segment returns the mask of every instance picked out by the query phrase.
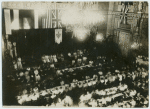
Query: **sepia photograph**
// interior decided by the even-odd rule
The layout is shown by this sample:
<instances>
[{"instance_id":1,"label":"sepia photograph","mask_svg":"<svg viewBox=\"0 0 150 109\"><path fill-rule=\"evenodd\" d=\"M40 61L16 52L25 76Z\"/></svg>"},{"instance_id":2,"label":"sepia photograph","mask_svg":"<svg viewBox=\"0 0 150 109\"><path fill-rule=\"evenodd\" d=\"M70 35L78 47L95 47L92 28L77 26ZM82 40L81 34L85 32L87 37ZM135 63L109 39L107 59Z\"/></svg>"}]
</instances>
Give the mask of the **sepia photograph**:
<instances>
[{"instance_id":1,"label":"sepia photograph","mask_svg":"<svg viewBox=\"0 0 150 109\"><path fill-rule=\"evenodd\" d=\"M83 108L91 107L114 108L149 108L149 35L148 27L149 21L148 8L148 1L4 1L0 3L2 7L1 12L2 18L1 22L2 30L1 45L2 53L2 107L35 107L64 108L68 107Z\"/></svg>"}]
</instances>

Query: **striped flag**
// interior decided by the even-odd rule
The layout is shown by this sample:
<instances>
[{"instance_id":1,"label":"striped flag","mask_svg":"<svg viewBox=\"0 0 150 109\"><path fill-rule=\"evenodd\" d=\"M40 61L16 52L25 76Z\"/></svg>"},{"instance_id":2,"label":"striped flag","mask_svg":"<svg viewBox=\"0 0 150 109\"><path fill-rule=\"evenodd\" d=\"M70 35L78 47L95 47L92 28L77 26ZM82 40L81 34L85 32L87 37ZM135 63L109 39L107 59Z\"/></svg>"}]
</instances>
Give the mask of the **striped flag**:
<instances>
[{"instance_id":1,"label":"striped flag","mask_svg":"<svg viewBox=\"0 0 150 109\"><path fill-rule=\"evenodd\" d=\"M59 10L54 9L50 10L46 10L45 15L42 19L42 28L62 28L62 24L61 19L62 10Z\"/></svg>"},{"instance_id":2,"label":"striped flag","mask_svg":"<svg viewBox=\"0 0 150 109\"><path fill-rule=\"evenodd\" d=\"M52 28L52 23L51 10L47 10L46 13L46 18L42 18L42 28Z\"/></svg>"},{"instance_id":3,"label":"striped flag","mask_svg":"<svg viewBox=\"0 0 150 109\"><path fill-rule=\"evenodd\" d=\"M48 27L48 28L52 28L52 17L51 19L52 15L51 17L51 11L49 9L48 13L49 17L47 18L49 18L48 22L49 20Z\"/></svg>"},{"instance_id":4,"label":"striped flag","mask_svg":"<svg viewBox=\"0 0 150 109\"><path fill-rule=\"evenodd\" d=\"M46 13L46 18L42 18L42 28L52 28L52 23L51 10L47 10Z\"/></svg>"},{"instance_id":5,"label":"striped flag","mask_svg":"<svg viewBox=\"0 0 150 109\"><path fill-rule=\"evenodd\" d=\"M42 28L45 28L45 18L42 18Z\"/></svg>"}]
</instances>

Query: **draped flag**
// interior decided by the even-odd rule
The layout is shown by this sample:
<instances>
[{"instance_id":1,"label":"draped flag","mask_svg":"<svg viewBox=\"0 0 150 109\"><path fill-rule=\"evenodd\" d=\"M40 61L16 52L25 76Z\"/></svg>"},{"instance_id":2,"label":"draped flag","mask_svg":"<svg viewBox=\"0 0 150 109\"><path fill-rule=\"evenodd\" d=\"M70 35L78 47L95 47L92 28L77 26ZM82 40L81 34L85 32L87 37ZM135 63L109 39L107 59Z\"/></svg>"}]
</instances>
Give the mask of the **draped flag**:
<instances>
[{"instance_id":1,"label":"draped flag","mask_svg":"<svg viewBox=\"0 0 150 109\"><path fill-rule=\"evenodd\" d=\"M47 14L48 24L48 28L52 28L52 23L51 25L52 21L52 17L51 19L52 15L51 17L51 11L49 10L48 9Z\"/></svg>"},{"instance_id":2,"label":"draped flag","mask_svg":"<svg viewBox=\"0 0 150 109\"><path fill-rule=\"evenodd\" d=\"M55 42L59 44L62 42L62 29L55 29Z\"/></svg>"},{"instance_id":3,"label":"draped flag","mask_svg":"<svg viewBox=\"0 0 150 109\"><path fill-rule=\"evenodd\" d=\"M51 12L52 11L48 10L46 12L46 17L42 18L42 28L52 28L52 23Z\"/></svg>"},{"instance_id":4,"label":"draped flag","mask_svg":"<svg viewBox=\"0 0 150 109\"><path fill-rule=\"evenodd\" d=\"M42 19L42 28L62 28L62 24L61 20L62 10L59 10L53 9L51 10L47 10L45 13L43 18Z\"/></svg>"},{"instance_id":5,"label":"draped flag","mask_svg":"<svg viewBox=\"0 0 150 109\"><path fill-rule=\"evenodd\" d=\"M47 18L46 22L47 22L46 24L46 28L52 28L52 24L51 26L52 21L50 20L52 20L51 15L51 10L47 10Z\"/></svg>"},{"instance_id":6,"label":"draped flag","mask_svg":"<svg viewBox=\"0 0 150 109\"><path fill-rule=\"evenodd\" d=\"M9 9L5 9L4 12L5 22L5 26L6 34L11 34L11 27L10 24L11 26L10 15L10 10Z\"/></svg>"}]
</instances>

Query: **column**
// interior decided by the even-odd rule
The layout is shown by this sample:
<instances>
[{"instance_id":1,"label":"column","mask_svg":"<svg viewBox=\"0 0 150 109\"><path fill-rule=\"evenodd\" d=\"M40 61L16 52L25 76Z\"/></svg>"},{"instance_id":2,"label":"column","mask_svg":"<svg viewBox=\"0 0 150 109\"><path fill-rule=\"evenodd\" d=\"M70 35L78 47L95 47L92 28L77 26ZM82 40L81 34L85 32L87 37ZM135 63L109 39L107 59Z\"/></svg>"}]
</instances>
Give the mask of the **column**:
<instances>
[{"instance_id":1,"label":"column","mask_svg":"<svg viewBox=\"0 0 150 109\"><path fill-rule=\"evenodd\" d=\"M114 22L113 18L113 14L114 2L109 2L109 8L108 13L107 26L107 31L106 35L109 36L109 35L113 35L113 24L114 24L113 20Z\"/></svg>"},{"instance_id":2,"label":"column","mask_svg":"<svg viewBox=\"0 0 150 109\"><path fill-rule=\"evenodd\" d=\"M6 34L11 34L11 24L10 13L10 9L4 9L4 14L5 22L5 26Z\"/></svg>"}]
</instances>

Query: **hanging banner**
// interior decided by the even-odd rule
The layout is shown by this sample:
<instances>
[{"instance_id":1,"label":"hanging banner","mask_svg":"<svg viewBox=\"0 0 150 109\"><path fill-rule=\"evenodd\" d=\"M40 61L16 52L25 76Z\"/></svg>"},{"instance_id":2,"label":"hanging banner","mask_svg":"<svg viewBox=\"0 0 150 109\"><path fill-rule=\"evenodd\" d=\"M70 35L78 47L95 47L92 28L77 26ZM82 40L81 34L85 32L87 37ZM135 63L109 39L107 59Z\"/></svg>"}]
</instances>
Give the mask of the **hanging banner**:
<instances>
[{"instance_id":1,"label":"hanging banner","mask_svg":"<svg viewBox=\"0 0 150 109\"><path fill-rule=\"evenodd\" d=\"M46 13L47 15L47 27L48 29L49 21L49 11L48 9Z\"/></svg>"},{"instance_id":2,"label":"hanging banner","mask_svg":"<svg viewBox=\"0 0 150 109\"><path fill-rule=\"evenodd\" d=\"M11 27L10 14L10 10L9 9L5 9L4 12L5 22L5 26L6 34L11 34Z\"/></svg>"},{"instance_id":3,"label":"hanging banner","mask_svg":"<svg viewBox=\"0 0 150 109\"><path fill-rule=\"evenodd\" d=\"M38 10L34 10L34 28L37 29L38 29Z\"/></svg>"},{"instance_id":4,"label":"hanging banner","mask_svg":"<svg viewBox=\"0 0 150 109\"><path fill-rule=\"evenodd\" d=\"M62 42L62 29L55 29L55 42L59 44Z\"/></svg>"},{"instance_id":5,"label":"hanging banner","mask_svg":"<svg viewBox=\"0 0 150 109\"><path fill-rule=\"evenodd\" d=\"M30 29L31 19L32 18L23 18L23 23L24 29Z\"/></svg>"},{"instance_id":6,"label":"hanging banner","mask_svg":"<svg viewBox=\"0 0 150 109\"><path fill-rule=\"evenodd\" d=\"M48 20L49 18L48 23L48 28L52 28L52 20L51 16L52 18L51 14L51 10L48 10Z\"/></svg>"},{"instance_id":7,"label":"hanging banner","mask_svg":"<svg viewBox=\"0 0 150 109\"><path fill-rule=\"evenodd\" d=\"M13 10L14 19L11 26L12 26L12 29L17 30L19 29L19 10Z\"/></svg>"}]
</instances>

